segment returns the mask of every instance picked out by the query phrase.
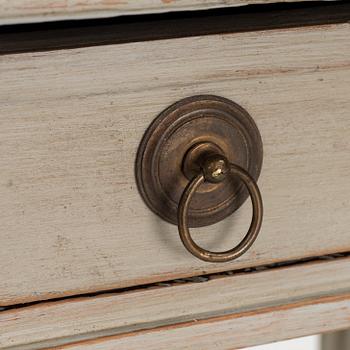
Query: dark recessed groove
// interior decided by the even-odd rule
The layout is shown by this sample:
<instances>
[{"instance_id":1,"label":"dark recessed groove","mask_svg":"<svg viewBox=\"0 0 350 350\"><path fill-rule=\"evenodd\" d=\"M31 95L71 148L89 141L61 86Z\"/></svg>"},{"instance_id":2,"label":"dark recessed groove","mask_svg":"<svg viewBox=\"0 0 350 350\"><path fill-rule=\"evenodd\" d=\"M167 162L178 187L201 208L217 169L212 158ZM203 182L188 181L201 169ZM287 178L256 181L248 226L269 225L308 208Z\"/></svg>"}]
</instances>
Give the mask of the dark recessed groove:
<instances>
[{"instance_id":1,"label":"dark recessed groove","mask_svg":"<svg viewBox=\"0 0 350 350\"><path fill-rule=\"evenodd\" d=\"M35 24L12 25L0 27L0 54L7 54L75 48L111 44L118 44L131 42L155 40L224 33L233 33L258 30L264 30L326 24L344 23L350 21L350 3L342 1L332 2L307 2L243 6L243 7L212 10L168 13L164 14L127 16L105 19L54 22Z\"/></svg>"}]
</instances>

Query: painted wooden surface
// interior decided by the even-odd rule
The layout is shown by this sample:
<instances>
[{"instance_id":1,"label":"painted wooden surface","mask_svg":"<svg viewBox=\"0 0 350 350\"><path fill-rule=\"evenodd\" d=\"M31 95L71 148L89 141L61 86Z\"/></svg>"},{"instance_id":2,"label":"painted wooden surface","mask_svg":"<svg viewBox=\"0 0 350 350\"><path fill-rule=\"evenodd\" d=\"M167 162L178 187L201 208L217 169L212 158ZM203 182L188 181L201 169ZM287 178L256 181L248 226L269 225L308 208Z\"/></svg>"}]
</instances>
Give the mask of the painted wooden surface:
<instances>
[{"instance_id":1,"label":"painted wooden surface","mask_svg":"<svg viewBox=\"0 0 350 350\"><path fill-rule=\"evenodd\" d=\"M0 257L0 304L4 305L122 287L279 261L350 250L349 222L350 192L350 65L349 24L209 36L1 56L0 115L0 240L2 245ZM164 223L147 209L137 191L134 178L134 162L137 148L144 132L155 116L176 100L196 94L215 94L230 98L248 110L261 130L264 146L264 163L259 183L264 201L265 215L262 231L254 246L238 260L227 264L204 263L191 256L182 246L175 226ZM194 231L193 236L200 245L213 250L228 249L238 242L246 231L251 218L250 205L248 201L236 214L219 224Z\"/></svg>"},{"instance_id":2,"label":"painted wooden surface","mask_svg":"<svg viewBox=\"0 0 350 350\"><path fill-rule=\"evenodd\" d=\"M240 349L246 347L314 334L335 329L350 327L350 294L343 296L321 298L308 303L299 303L265 309L258 313L245 313L221 317L200 321L194 321L174 326L164 327L112 337L108 337L55 348L55 350L116 350L135 350L141 348L147 350L165 350L170 349L174 350L193 349L209 350L214 348L220 350Z\"/></svg>"},{"instance_id":3,"label":"painted wooden surface","mask_svg":"<svg viewBox=\"0 0 350 350\"><path fill-rule=\"evenodd\" d=\"M114 0L105 1L101 0L87 0L83 1L73 0L68 1L64 0L0 0L0 24L9 24L74 19L110 17L124 15L155 13L163 12L196 10L240 6L252 4L264 4L278 2L299 2L304 0L213 0L209 1L203 0L129 0L126 1Z\"/></svg>"},{"instance_id":4,"label":"painted wooden surface","mask_svg":"<svg viewBox=\"0 0 350 350\"><path fill-rule=\"evenodd\" d=\"M313 319L318 319L316 326L318 332L336 329L343 325L345 312L347 309L347 320L349 324L349 300L316 307L310 305L311 301L350 292L350 257L299 264L289 267L275 267L271 269L231 274L222 274L212 275L208 278L194 279L197 283L191 281L166 284L119 293L106 294L93 297L73 298L57 302L46 302L31 306L0 312L0 349L6 348L26 350L44 348L106 336L136 332L133 336L122 338L114 345L117 349L130 339L130 349L134 348L134 338L139 338L139 331L155 328L157 332L168 334L165 326L181 327L184 322L189 325L191 329L195 329L193 322L225 316L250 320L260 316L268 322L255 334L258 325L247 323L245 332L236 339L220 339L219 343L233 341L232 349L236 343L249 345L301 335L311 334L315 331ZM279 318L280 313L288 318L290 313L300 313L294 325L291 318L288 330L283 330L285 320ZM202 349L202 341L192 339L190 343L195 349ZM205 339L212 335L216 337L217 327L215 321ZM339 310L339 305L343 305L345 309L333 323L333 319ZM290 311L288 304L301 304L294 311ZM307 316L307 322L300 317L309 311L313 312ZM275 331L280 321L282 322L280 331ZM203 349L210 348L210 341ZM153 337L144 333L141 337ZM228 347L218 346L218 350ZM242 334L237 331L232 335ZM265 318L266 311L270 316ZM153 344L153 349L159 348ZM168 348L173 348L169 342Z\"/></svg>"}]
</instances>

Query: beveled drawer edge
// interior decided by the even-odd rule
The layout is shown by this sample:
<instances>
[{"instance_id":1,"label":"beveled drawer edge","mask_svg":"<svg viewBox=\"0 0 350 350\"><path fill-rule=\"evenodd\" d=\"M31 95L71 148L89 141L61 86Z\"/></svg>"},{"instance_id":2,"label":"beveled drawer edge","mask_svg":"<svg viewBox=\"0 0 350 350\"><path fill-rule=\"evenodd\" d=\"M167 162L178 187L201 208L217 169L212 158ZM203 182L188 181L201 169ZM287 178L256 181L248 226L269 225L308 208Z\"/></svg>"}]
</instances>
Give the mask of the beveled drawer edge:
<instances>
[{"instance_id":1,"label":"beveled drawer edge","mask_svg":"<svg viewBox=\"0 0 350 350\"><path fill-rule=\"evenodd\" d=\"M41 0L36 2L35 6L29 6L25 0L11 0L0 6L0 25L24 23L31 23L47 21L105 18L118 16L148 14L179 11L207 10L215 8L232 7L250 5L275 3L277 0L227 0L223 2L222 0L213 0L209 2L194 0L184 0L180 2L174 1L163 1L153 0L143 1L141 5L133 1L126 1L122 2L118 1L101 2L97 3L92 0L88 0L81 4L77 3L67 3L66 6L55 6L55 4L49 1ZM303 0L284 0L287 2L295 3L305 1ZM308 0L311 2L323 0Z\"/></svg>"}]
</instances>

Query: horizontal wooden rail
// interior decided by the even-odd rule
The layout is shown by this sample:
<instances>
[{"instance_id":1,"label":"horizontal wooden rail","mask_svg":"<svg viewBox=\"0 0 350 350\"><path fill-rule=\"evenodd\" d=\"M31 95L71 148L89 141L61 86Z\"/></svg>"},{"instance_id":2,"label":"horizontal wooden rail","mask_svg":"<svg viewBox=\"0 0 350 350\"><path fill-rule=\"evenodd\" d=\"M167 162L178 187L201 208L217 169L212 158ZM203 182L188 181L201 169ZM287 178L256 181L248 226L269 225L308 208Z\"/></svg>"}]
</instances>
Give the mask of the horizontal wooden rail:
<instances>
[{"instance_id":1,"label":"horizontal wooden rail","mask_svg":"<svg viewBox=\"0 0 350 350\"><path fill-rule=\"evenodd\" d=\"M110 350L134 350L142 348L144 350L164 350L168 349L177 350L198 348L202 350L217 349L239 349L245 347L323 332L350 326L350 294L340 296L322 298L304 303L298 303L265 309L258 312L252 312L226 316L200 321L194 321L182 324L112 337L77 343L66 346L55 348L55 350L95 350L99 349Z\"/></svg>"},{"instance_id":2,"label":"horizontal wooden rail","mask_svg":"<svg viewBox=\"0 0 350 350\"><path fill-rule=\"evenodd\" d=\"M350 257L288 266L237 274L214 274L198 280L203 283L176 281L172 284L161 284L120 293L105 294L100 296L75 298L52 302L45 302L27 307L11 309L0 313L0 349L40 349L110 336L119 337L97 340L105 343L104 348L137 349L138 339L143 343L143 349L163 349L178 337L178 348L201 338L203 333L208 332L204 339L209 342L205 347L200 340L196 347L208 350L214 341L223 344L233 343L232 347L247 346L275 340L350 327L350 279ZM165 337L157 348L154 344L163 333ZM94 349L95 341L89 344L88 349ZM221 340L217 339L220 331L224 332ZM217 349L228 349L226 345L220 345ZM72 345L74 349L80 345Z\"/></svg>"}]
</instances>

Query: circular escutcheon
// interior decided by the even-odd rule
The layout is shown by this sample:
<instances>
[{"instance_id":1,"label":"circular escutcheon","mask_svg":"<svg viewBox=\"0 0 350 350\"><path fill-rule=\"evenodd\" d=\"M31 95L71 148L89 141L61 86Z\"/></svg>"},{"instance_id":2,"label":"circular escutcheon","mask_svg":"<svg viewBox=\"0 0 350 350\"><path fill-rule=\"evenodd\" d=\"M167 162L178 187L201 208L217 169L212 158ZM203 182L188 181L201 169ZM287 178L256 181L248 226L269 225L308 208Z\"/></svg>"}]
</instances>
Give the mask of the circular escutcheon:
<instances>
[{"instance_id":1,"label":"circular escutcheon","mask_svg":"<svg viewBox=\"0 0 350 350\"><path fill-rule=\"evenodd\" d=\"M197 164L194 159L203 152L222 153L230 162L243 167L257 181L261 170L263 154L261 137L258 128L248 112L232 101L221 97L209 95L200 95L183 99L172 105L161 113L153 122L146 132L139 147L136 162L136 178L139 190L144 200L150 209L162 218L170 223L177 224L177 211L180 198L189 182L189 178L195 175ZM238 209L248 197L248 192L239 178L229 176L223 181L219 183L204 183L194 195L189 212L189 227L195 227L206 226L220 221ZM193 165L189 164L193 158Z\"/></svg>"}]
</instances>

